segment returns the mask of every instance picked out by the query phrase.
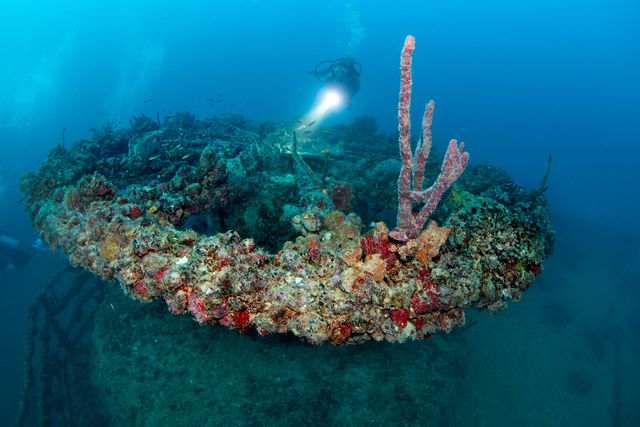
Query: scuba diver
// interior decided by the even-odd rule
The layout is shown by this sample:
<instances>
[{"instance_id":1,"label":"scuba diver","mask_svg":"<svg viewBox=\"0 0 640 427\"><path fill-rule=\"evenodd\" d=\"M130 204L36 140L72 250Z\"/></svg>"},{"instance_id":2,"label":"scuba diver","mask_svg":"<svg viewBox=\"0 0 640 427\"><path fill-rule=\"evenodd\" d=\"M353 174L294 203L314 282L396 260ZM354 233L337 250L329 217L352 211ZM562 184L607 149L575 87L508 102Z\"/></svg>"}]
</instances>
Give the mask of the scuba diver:
<instances>
[{"instance_id":1,"label":"scuba diver","mask_svg":"<svg viewBox=\"0 0 640 427\"><path fill-rule=\"evenodd\" d=\"M35 248L31 248L25 247L22 243L8 235L5 231L0 230L0 273L6 274L6 272L15 268L23 268L29 260L35 251Z\"/></svg>"},{"instance_id":2,"label":"scuba diver","mask_svg":"<svg viewBox=\"0 0 640 427\"><path fill-rule=\"evenodd\" d=\"M309 73L315 75L318 80L328 85L338 87L343 92L350 102L352 98L356 95L360 87L360 80L362 69L362 65L350 57L345 57L334 60L326 60L317 64L314 70Z\"/></svg>"}]
</instances>

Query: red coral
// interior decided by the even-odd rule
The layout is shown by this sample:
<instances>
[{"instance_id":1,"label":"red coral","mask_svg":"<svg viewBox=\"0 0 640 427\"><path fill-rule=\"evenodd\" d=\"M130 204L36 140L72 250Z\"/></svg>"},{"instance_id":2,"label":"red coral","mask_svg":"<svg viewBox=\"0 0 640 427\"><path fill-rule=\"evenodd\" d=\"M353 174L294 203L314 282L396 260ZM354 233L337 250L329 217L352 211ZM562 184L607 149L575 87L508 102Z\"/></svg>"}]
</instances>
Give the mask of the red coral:
<instances>
[{"instance_id":1,"label":"red coral","mask_svg":"<svg viewBox=\"0 0 640 427\"><path fill-rule=\"evenodd\" d=\"M528 266L528 271L532 272L536 276L540 274L542 270L542 266L540 264L534 263L530 263Z\"/></svg>"},{"instance_id":2,"label":"red coral","mask_svg":"<svg viewBox=\"0 0 640 427\"><path fill-rule=\"evenodd\" d=\"M344 332L347 337L350 336L353 328L353 326L351 322L347 322L339 325L340 329Z\"/></svg>"},{"instance_id":3,"label":"red coral","mask_svg":"<svg viewBox=\"0 0 640 427\"><path fill-rule=\"evenodd\" d=\"M433 290L434 286L431 283L429 279L429 275L427 270L425 269L421 269L418 273L418 278L419 280L424 286L427 290Z\"/></svg>"},{"instance_id":4,"label":"red coral","mask_svg":"<svg viewBox=\"0 0 640 427\"><path fill-rule=\"evenodd\" d=\"M306 242L306 246L308 259L313 262L317 259L320 254L320 243L317 235L308 235Z\"/></svg>"},{"instance_id":5,"label":"red coral","mask_svg":"<svg viewBox=\"0 0 640 427\"><path fill-rule=\"evenodd\" d=\"M385 260L387 265L387 269L391 269L395 265L396 255L391 252L389 239L378 236L373 236L369 233L360 243L365 255L380 254L381 258Z\"/></svg>"},{"instance_id":6,"label":"red coral","mask_svg":"<svg viewBox=\"0 0 640 427\"><path fill-rule=\"evenodd\" d=\"M219 271L228 266L231 264L231 259L229 256L225 255L220 255L218 259L219 263L218 269L215 271Z\"/></svg>"},{"instance_id":7,"label":"red coral","mask_svg":"<svg viewBox=\"0 0 640 427\"><path fill-rule=\"evenodd\" d=\"M402 308L400 309L395 309L391 310L391 319L395 322L403 329L406 327L410 316L408 310Z\"/></svg>"},{"instance_id":8,"label":"red coral","mask_svg":"<svg viewBox=\"0 0 640 427\"><path fill-rule=\"evenodd\" d=\"M444 301L437 295L430 295L429 297L429 301L427 301L428 306L428 310L431 311L444 310L448 308L448 304L450 304L450 301Z\"/></svg>"},{"instance_id":9,"label":"red coral","mask_svg":"<svg viewBox=\"0 0 640 427\"><path fill-rule=\"evenodd\" d=\"M157 280L161 280L163 279L166 272L167 271L171 268L169 265L167 265L154 274L153 279Z\"/></svg>"},{"instance_id":10,"label":"red coral","mask_svg":"<svg viewBox=\"0 0 640 427\"><path fill-rule=\"evenodd\" d=\"M309 248L307 252L310 260L313 261L315 261L319 255L320 253L320 252L319 248L315 247L311 247L313 248Z\"/></svg>"},{"instance_id":11,"label":"red coral","mask_svg":"<svg viewBox=\"0 0 640 427\"><path fill-rule=\"evenodd\" d=\"M136 296L144 300L149 300L151 299L150 292L144 281L140 280L138 280L135 285L133 292Z\"/></svg>"},{"instance_id":12,"label":"red coral","mask_svg":"<svg viewBox=\"0 0 640 427\"><path fill-rule=\"evenodd\" d=\"M250 312L243 310L227 314L219 320L219 323L224 326L237 329L242 333L248 332L249 327L251 319Z\"/></svg>"},{"instance_id":13,"label":"red coral","mask_svg":"<svg viewBox=\"0 0 640 427\"><path fill-rule=\"evenodd\" d=\"M369 234L362 239L360 243L365 255L371 255L379 252L379 241L380 241L379 237L374 237Z\"/></svg>"},{"instance_id":14,"label":"red coral","mask_svg":"<svg viewBox=\"0 0 640 427\"><path fill-rule=\"evenodd\" d=\"M344 343L351 334L353 329L353 326L351 322L348 321L344 323L334 323L329 329L329 338L332 344L336 345L340 345Z\"/></svg>"},{"instance_id":15,"label":"red coral","mask_svg":"<svg viewBox=\"0 0 640 427\"><path fill-rule=\"evenodd\" d=\"M252 239L246 239L241 242L240 251L243 253L249 253L253 252L256 246L255 241Z\"/></svg>"},{"instance_id":16,"label":"red coral","mask_svg":"<svg viewBox=\"0 0 640 427\"><path fill-rule=\"evenodd\" d=\"M142 216L143 211L142 210L139 206L135 206L131 208L129 212L129 217L132 219L136 219Z\"/></svg>"},{"instance_id":17,"label":"red coral","mask_svg":"<svg viewBox=\"0 0 640 427\"><path fill-rule=\"evenodd\" d=\"M255 256L251 259L259 266L263 265L266 263L267 259L266 255L263 253L259 252L255 254Z\"/></svg>"},{"instance_id":18,"label":"red coral","mask_svg":"<svg viewBox=\"0 0 640 427\"><path fill-rule=\"evenodd\" d=\"M413 321L414 326L419 330L420 329L424 326L425 323L424 318L420 317Z\"/></svg>"},{"instance_id":19,"label":"red coral","mask_svg":"<svg viewBox=\"0 0 640 427\"><path fill-rule=\"evenodd\" d=\"M428 312L431 308L431 304L426 301L420 299L418 295L415 292L412 297L411 304L412 310L417 314L423 314Z\"/></svg>"},{"instance_id":20,"label":"red coral","mask_svg":"<svg viewBox=\"0 0 640 427\"><path fill-rule=\"evenodd\" d=\"M194 295L190 295L188 298L188 308L196 320L201 324L207 321L209 317L203 299Z\"/></svg>"},{"instance_id":21,"label":"red coral","mask_svg":"<svg viewBox=\"0 0 640 427\"><path fill-rule=\"evenodd\" d=\"M246 333L249 327L250 321L250 313L245 310L241 311L238 311L233 314L233 318L234 326L243 333Z\"/></svg>"}]
</instances>

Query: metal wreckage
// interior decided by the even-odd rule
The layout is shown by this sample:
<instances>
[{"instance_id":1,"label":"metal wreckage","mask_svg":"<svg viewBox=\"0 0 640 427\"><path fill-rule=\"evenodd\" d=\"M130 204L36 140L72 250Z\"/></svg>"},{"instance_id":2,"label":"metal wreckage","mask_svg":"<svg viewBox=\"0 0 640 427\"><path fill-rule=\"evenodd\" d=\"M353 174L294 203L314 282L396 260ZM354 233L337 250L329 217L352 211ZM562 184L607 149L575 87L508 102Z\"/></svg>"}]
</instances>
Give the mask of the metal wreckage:
<instances>
[{"instance_id":1,"label":"metal wreckage","mask_svg":"<svg viewBox=\"0 0 640 427\"><path fill-rule=\"evenodd\" d=\"M501 311L509 300L518 300L539 273L554 243L547 203L543 195L545 184L530 192L513 183L506 173L490 166L467 166L469 156L455 140L450 141L438 174L425 167L431 150L433 102L427 103L420 140L412 154L410 129L411 67L414 39L408 35L401 56L401 86L398 112L400 160L381 159L374 165L355 159L352 153L313 149L331 138L310 136L306 142L284 127L254 124L233 115L201 122L185 112L165 119L164 124L142 116L133 119L129 129L95 131L92 138L53 149L37 173L27 173L21 182L26 208L36 229L51 248L61 249L72 263L104 279L118 282L126 293L140 301L163 299L173 314L190 314L200 324L220 324L247 334L292 334L314 344L329 342L335 345L371 340L399 342L427 338L439 331L449 331L465 323L465 308ZM367 174L358 167L366 167L378 177L398 171L397 194L389 197L398 207L396 228L390 230L383 221L365 227L360 216L349 211L356 198L361 206L369 206L382 191L372 182L356 184L356 179ZM362 132L342 132L340 141L355 147ZM229 228L242 222L244 237ZM424 179L434 175L434 184L423 190Z\"/></svg>"}]
</instances>

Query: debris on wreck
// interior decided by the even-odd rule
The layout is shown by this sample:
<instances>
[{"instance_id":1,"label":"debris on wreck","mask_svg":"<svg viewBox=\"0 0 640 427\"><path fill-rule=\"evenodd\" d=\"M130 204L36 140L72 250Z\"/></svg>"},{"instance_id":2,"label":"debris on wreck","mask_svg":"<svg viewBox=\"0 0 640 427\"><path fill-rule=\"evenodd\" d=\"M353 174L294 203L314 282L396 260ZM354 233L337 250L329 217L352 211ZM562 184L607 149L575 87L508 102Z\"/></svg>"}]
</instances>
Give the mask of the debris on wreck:
<instances>
[{"instance_id":1,"label":"debris on wreck","mask_svg":"<svg viewBox=\"0 0 640 427\"><path fill-rule=\"evenodd\" d=\"M181 112L160 123L142 116L132 119L130 128L96 130L90 138L52 150L37 173L26 173L21 182L27 212L44 242L67 255L71 263L105 279L117 281L125 292L140 301L164 300L172 313L189 314L200 324L220 324L244 333L270 334L289 333L315 344L329 342L336 345L374 340L403 341L423 338L464 325L466 308L501 311L509 300L518 300L539 273L553 243L547 203L541 191L528 191L513 183L507 174L493 167L467 165L468 153L452 139L437 176L437 161L430 157L433 103L428 104L420 143L412 157L409 122L413 38L408 36L403 49L401 91L399 111L401 162L384 157L354 155L364 144L337 127L300 141L293 154L291 129L272 123L257 124L234 114L202 120ZM372 221L376 214L398 210L397 227L391 231L383 221ZM371 135L364 151L371 153L372 144L389 145L389 137ZM325 138L331 138L348 148L327 154ZM295 157L303 158L310 168L296 167ZM433 179L433 186L423 191L421 182ZM400 179L381 180L393 175Z\"/></svg>"}]
</instances>

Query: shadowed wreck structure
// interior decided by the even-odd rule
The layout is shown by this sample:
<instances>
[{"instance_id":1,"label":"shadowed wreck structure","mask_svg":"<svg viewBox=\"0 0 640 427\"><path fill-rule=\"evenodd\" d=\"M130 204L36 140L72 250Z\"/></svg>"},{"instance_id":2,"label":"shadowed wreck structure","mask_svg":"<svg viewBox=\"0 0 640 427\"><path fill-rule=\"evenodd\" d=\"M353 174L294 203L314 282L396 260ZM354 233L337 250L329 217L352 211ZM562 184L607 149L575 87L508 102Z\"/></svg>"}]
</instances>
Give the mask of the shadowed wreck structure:
<instances>
[{"instance_id":1,"label":"shadowed wreck structure","mask_svg":"<svg viewBox=\"0 0 640 427\"><path fill-rule=\"evenodd\" d=\"M71 263L107 280L117 281L125 292L139 301L164 300L172 314L189 314L200 324L220 324L244 333L254 331L261 335L290 333L314 344L329 342L336 345L370 340L400 342L423 338L464 325L467 307L501 311L509 300L518 300L540 272L554 240L543 190L528 191L513 183L506 173L490 166L470 165L463 145L451 140L437 174L437 162L430 157L433 102L426 107L421 138L412 156L409 119L413 38L408 36L402 53L399 122L400 163L394 156L395 147L390 138L370 131L366 141L354 137L363 121L300 138L287 127L267 122L260 125L235 115L202 120L183 112L159 122L145 117L133 118L130 128L117 130L107 127L68 148L56 147L36 173L25 174L22 184L26 207L35 227L49 246L65 252ZM397 225L393 230L373 217L393 209L398 206ZM434 184L424 191L423 180L433 179Z\"/></svg>"}]
</instances>

